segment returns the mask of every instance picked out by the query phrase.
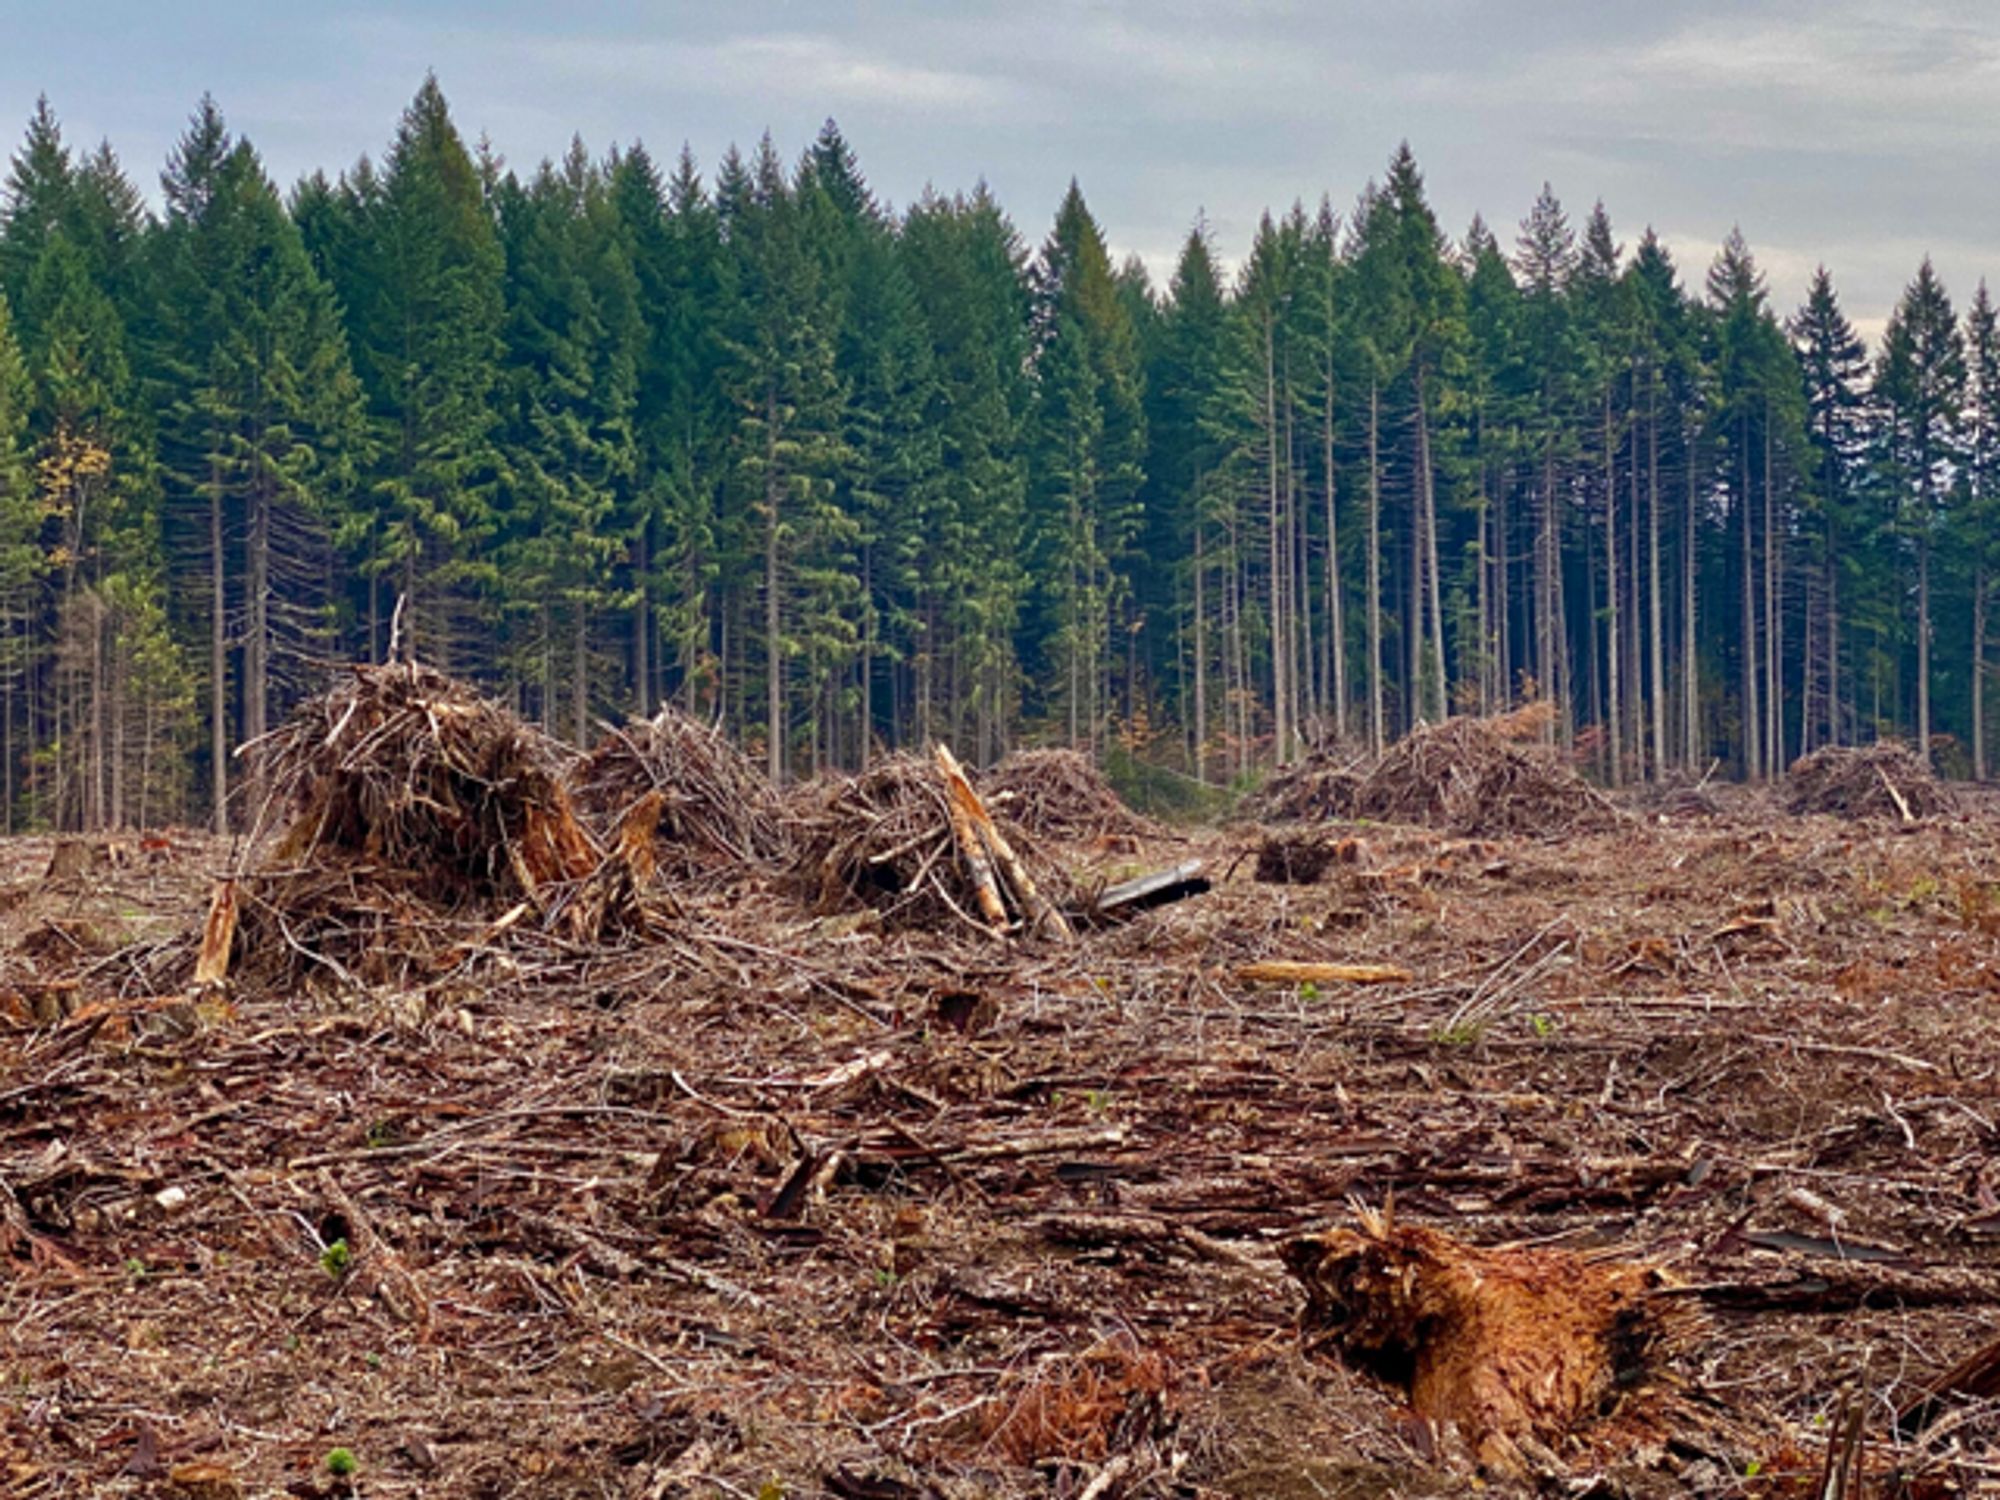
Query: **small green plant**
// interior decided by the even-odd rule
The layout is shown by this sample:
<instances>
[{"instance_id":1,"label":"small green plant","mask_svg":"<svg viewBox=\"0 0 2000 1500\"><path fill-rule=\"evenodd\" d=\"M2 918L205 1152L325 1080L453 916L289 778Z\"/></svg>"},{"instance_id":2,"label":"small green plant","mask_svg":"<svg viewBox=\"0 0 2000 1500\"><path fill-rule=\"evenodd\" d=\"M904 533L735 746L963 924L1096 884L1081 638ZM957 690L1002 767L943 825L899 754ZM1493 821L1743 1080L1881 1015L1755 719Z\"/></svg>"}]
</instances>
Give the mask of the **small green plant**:
<instances>
[{"instance_id":1,"label":"small green plant","mask_svg":"<svg viewBox=\"0 0 2000 1500\"><path fill-rule=\"evenodd\" d=\"M1530 1023L1537 1036L1544 1039L1552 1037L1559 1030L1559 1024L1553 1017L1540 1013L1530 1015Z\"/></svg>"},{"instance_id":2,"label":"small green plant","mask_svg":"<svg viewBox=\"0 0 2000 1500\"><path fill-rule=\"evenodd\" d=\"M380 1370L383 1362L380 1354L372 1351L364 1355L364 1364L372 1371Z\"/></svg>"},{"instance_id":3,"label":"small green plant","mask_svg":"<svg viewBox=\"0 0 2000 1500\"><path fill-rule=\"evenodd\" d=\"M1301 983L1298 988L1298 997L1302 1003L1311 1003L1318 1001L1321 997L1322 992L1317 984L1310 979Z\"/></svg>"},{"instance_id":4,"label":"small green plant","mask_svg":"<svg viewBox=\"0 0 2000 1500\"><path fill-rule=\"evenodd\" d=\"M1101 1115L1109 1108L1110 1097L1107 1091L1100 1089L1091 1089L1086 1092L1084 1097L1087 1108L1094 1114Z\"/></svg>"},{"instance_id":5,"label":"small green plant","mask_svg":"<svg viewBox=\"0 0 2000 1500\"><path fill-rule=\"evenodd\" d=\"M324 1463L328 1473L337 1478L347 1478L353 1476L358 1470L358 1461L353 1451L345 1447L335 1447L327 1453Z\"/></svg>"},{"instance_id":6,"label":"small green plant","mask_svg":"<svg viewBox=\"0 0 2000 1500\"><path fill-rule=\"evenodd\" d=\"M124 1266L127 1275L135 1281L143 1280L148 1275L148 1267L144 1261L136 1257L125 1259Z\"/></svg>"},{"instance_id":7,"label":"small green plant","mask_svg":"<svg viewBox=\"0 0 2000 1500\"><path fill-rule=\"evenodd\" d=\"M1474 1045L1483 1038L1485 1027L1482 1022L1473 1021L1447 1026L1440 1026L1432 1031L1432 1042L1438 1045L1460 1047Z\"/></svg>"},{"instance_id":8,"label":"small green plant","mask_svg":"<svg viewBox=\"0 0 2000 1500\"><path fill-rule=\"evenodd\" d=\"M893 1270L886 1267L876 1267L873 1272L874 1283L878 1289L886 1290L891 1289L897 1284L898 1278Z\"/></svg>"},{"instance_id":9,"label":"small green plant","mask_svg":"<svg viewBox=\"0 0 2000 1500\"><path fill-rule=\"evenodd\" d=\"M1761 1460L1752 1459L1746 1465L1744 1473L1746 1479L1755 1479L1761 1472L1763 1466Z\"/></svg>"},{"instance_id":10,"label":"small green plant","mask_svg":"<svg viewBox=\"0 0 2000 1500\"><path fill-rule=\"evenodd\" d=\"M325 1247L319 1257L319 1264L329 1277L338 1280L346 1273L352 1262L352 1254L345 1238L337 1238Z\"/></svg>"}]
</instances>

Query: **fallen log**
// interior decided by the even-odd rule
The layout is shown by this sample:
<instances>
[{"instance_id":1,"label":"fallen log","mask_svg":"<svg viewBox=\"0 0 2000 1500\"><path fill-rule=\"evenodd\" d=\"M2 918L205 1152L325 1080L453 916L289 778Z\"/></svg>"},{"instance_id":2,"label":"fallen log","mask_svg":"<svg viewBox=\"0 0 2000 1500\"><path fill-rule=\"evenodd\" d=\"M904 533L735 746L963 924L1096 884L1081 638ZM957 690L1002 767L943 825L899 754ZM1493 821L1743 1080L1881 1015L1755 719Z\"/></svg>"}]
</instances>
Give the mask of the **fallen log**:
<instances>
[{"instance_id":1,"label":"fallen log","mask_svg":"<svg viewBox=\"0 0 2000 1500\"><path fill-rule=\"evenodd\" d=\"M1400 966L1381 964L1356 964L1268 960L1250 963L1235 970L1237 981L1247 984L1271 983L1289 985L1335 983L1366 985L1409 982L1414 977L1413 972Z\"/></svg>"},{"instance_id":2,"label":"fallen log","mask_svg":"<svg viewBox=\"0 0 2000 1500\"><path fill-rule=\"evenodd\" d=\"M1197 858L1107 888L1098 895L1092 906L1093 911L1100 916L1135 913L1204 893L1211 889L1211 882L1201 874L1205 863Z\"/></svg>"}]
</instances>

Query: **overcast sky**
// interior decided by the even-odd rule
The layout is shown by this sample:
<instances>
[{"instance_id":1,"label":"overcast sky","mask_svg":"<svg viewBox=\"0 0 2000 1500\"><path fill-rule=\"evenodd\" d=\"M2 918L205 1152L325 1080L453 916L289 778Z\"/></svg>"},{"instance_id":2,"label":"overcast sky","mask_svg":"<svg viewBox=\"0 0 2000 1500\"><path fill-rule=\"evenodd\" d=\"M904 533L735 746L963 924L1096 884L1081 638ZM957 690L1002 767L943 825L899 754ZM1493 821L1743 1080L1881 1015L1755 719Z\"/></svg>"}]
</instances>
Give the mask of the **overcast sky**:
<instances>
[{"instance_id":1,"label":"overcast sky","mask_svg":"<svg viewBox=\"0 0 2000 1500\"><path fill-rule=\"evenodd\" d=\"M199 94L208 89L282 182L380 150L426 69L436 70L468 138L485 133L511 164L528 169L579 131L593 150L640 138L662 157L689 143L706 170L732 140L748 148L767 127L790 158L834 115L879 194L900 205L931 183L948 190L988 180L1029 241L1038 243L1073 173L1119 255L1136 252L1162 279L1197 212L1205 211L1224 256L1240 257L1262 209L1327 194L1343 209L1404 137L1413 144L1441 219L1455 237L1480 210L1508 242L1545 178L1579 221L1601 197L1627 246L1652 223L1696 280L1732 224L1741 224L1786 314L1818 262L1832 268L1851 316L1872 333L1927 252L1962 308L1981 275L2000 274L2000 198L1992 174L2000 137L2000 27L1971 0L1859 0L1576 3L1572 0L1074 0L848 5L757 0L702 4L434 0L352 5L273 0L0 0L0 105L19 123L46 91L74 144L108 137L146 191Z\"/></svg>"}]
</instances>

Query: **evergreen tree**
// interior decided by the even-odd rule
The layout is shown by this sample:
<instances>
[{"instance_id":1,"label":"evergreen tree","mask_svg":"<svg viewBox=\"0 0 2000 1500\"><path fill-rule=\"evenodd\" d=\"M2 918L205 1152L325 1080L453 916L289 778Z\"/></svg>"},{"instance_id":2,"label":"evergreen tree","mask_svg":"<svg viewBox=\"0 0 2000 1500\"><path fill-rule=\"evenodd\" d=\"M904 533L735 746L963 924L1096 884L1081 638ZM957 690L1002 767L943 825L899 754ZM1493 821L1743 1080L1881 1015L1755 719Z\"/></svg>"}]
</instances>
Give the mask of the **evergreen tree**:
<instances>
[{"instance_id":1,"label":"evergreen tree","mask_svg":"<svg viewBox=\"0 0 2000 1500\"><path fill-rule=\"evenodd\" d=\"M30 459L28 424L33 395L28 368L15 334L6 296L0 292L0 831L10 834L15 830L16 797L21 781L17 736L22 735L31 641L28 631L32 618L33 592L40 578L43 558L38 544L41 518Z\"/></svg>"},{"instance_id":2,"label":"evergreen tree","mask_svg":"<svg viewBox=\"0 0 2000 1500\"><path fill-rule=\"evenodd\" d=\"M633 414L643 341L636 280L602 179L578 140L559 169L546 161L526 189L510 176L498 191L509 284L507 408L507 524L500 589L515 611L515 675L539 684L543 722L565 728L580 746L587 743L592 700L594 632L599 616L630 601L612 585L626 546L619 532L632 513L637 454Z\"/></svg>"},{"instance_id":3,"label":"evergreen tree","mask_svg":"<svg viewBox=\"0 0 2000 1500\"><path fill-rule=\"evenodd\" d=\"M329 651L333 605L329 585L333 525L350 495L364 434L361 400L335 303L251 145L233 141L213 101L204 98L161 179L167 215L150 254L162 309L150 333L162 472L168 494L184 501L168 529L170 573L179 573L184 595L205 605L209 651L204 690L208 708L211 816L219 832L229 827L229 774L234 743L258 738L309 686L309 665Z\"/></svg>"},{"instance_id":4,"label":"evergreen tree","mask_svg":"<svg viewBox=\"0 0 2000 1500\"><path fill-rule=\"evenodd\" d=\"M1993 573L2000 554L2000 461L2000 320L1983 279L1966 316L1965 337L1968 389L1963 436L1963 495L1954 518L1954 541L1971 574L1971 644L1967 666L1974 778L1983 781L1987 775L1986 695L1988 624Z\"/></svg>"},{"instance_id":5,"label":"evergreen tree","mask_svg":"<svg viewBox=\"0 0 2000 1500\"><path fill-rule=\"evenodd\" d=\"M1062 718L1071 744L1099 744L1112 698L1108 682L1112 660L1106 649L1129 602L1130 550L1140 531L1144 444L1143 394L1136 334L1112 273L1102 234L1073 181L1033 271L1037 398L1031 453L1031 530L1040 583L1036 658L1045 666L1049 709Z\"/></svg>"},{"instance_id":6,"label":"evergreen tree","mask_svg":"<svg viewBox=\"0 0 2000 1500\"><path fill-rule=\"evenodd\" d=\"M433 77L427 78L403 116L375 199L365 178L351 189L357 206L366 209L371 243L362 276L374 285L362 290L364 370L374 411L383 424L382 458L375 470L376 515L358 517L345 536L365 550L364 573L390 582L402 595L402 652L423 654L444 666L470 656L461 642L481 616L480 596L492 591L494 566L485 546L495 532L494 495L503 461L493 439L505 309L504 256L486 205L481 175L451 120L444 95ZM383 651L375 609L370 611L370 651Z\"/></svg>"},{"instance_id":7,"label":"evergreen tree","mask_svg":"<svg viewBox=\"0 0 2000 1500\"><path fill-rule=\"evenodd\" d=\"M1804 380L1809 436L1814 457L1814 505L1819 519L1818 540L1821 597L1818 634L1822 666L1809 666L1803 686L1807 749L1817 738L1837 745L1852 735L1852 715L1844 711L1843 666L1844 599L1865 580L1869 539L1864 528L1865 512L1857 494L1866 439L1865 406L1868 365L1866 347L1841 309L1830 272L1823 266L1816 271L1805 302L1791 324L1791 335Z\"/></svg>"},{"instance_id":8,"label":"evergreen tree","mask_svg":"<svg viewBox=\"0 0 2000 1500\"><path fill-rule=\"evenodd\" d=\"M1889 320L1875 374L1874 394L1883 415L1880 434L1882 470L1896 500L1899 529L1913 551L1915 564L1916 738L1919 753L1929 756L1932 725L1932 553L1943 526L1954 469L1960 455L1960 421L1968 386L1964 339L1948 295L1927 257Z\"/></svg>"}]
</instances>

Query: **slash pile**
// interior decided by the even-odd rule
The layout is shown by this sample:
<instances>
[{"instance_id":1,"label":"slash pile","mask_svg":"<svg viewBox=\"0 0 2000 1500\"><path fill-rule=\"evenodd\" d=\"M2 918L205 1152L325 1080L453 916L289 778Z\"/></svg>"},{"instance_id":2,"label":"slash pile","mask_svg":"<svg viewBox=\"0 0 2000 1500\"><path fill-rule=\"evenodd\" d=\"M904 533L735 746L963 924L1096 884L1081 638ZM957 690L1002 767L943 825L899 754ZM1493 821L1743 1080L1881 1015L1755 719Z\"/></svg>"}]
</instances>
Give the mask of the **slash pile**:
<instances>
[{"instance_id":1,"label":"slash pile","mask_svg":"<svg viewBox=\"0 0 2000 1500\"><path fill-rule=\"evenodd\" d=\"M615 824L651 793L660 796L657 848L662 862L683 877L718 868L768 867L786 857L788 840L779 798L768 779L721 732L668 705L649 721L614 731L577 765L571 782L579 808L599 826Z\"/></svg>"},{"instance_id":2,"label":"slash pile","mask_svg":"<svg viewBox=\"0 0 2000 1500\"><path fill-rule=\"evenodd\" d=\"M1849 818L1882 817L1910 821L1951 811L1952 799L1914 749L1900 742L1884 740L1862 747L1826 746L1794 761L1786 775L1787 807L1793 813L1824 813Z\"/></svg>"}]
</instances>

